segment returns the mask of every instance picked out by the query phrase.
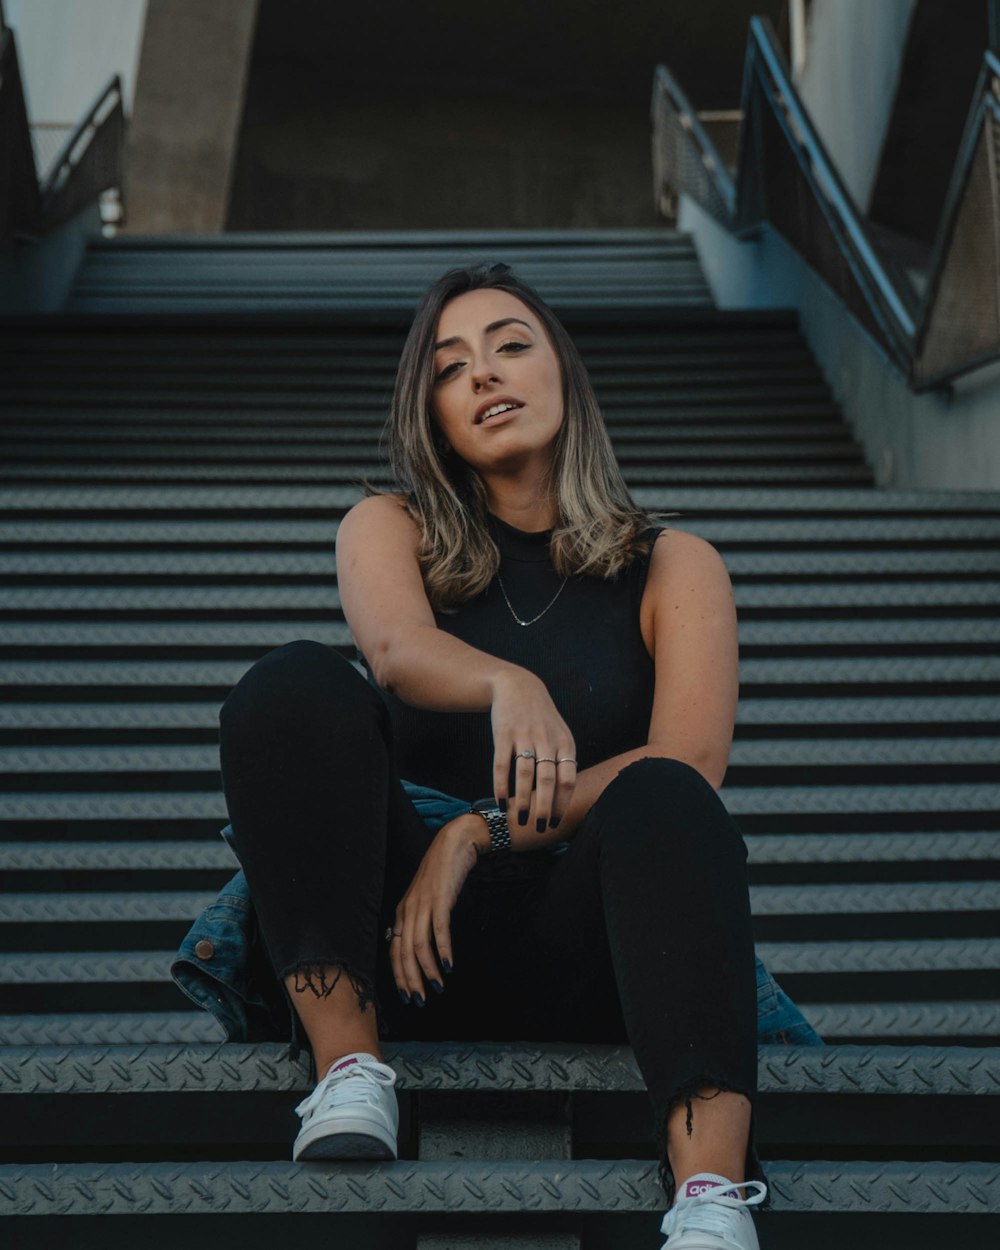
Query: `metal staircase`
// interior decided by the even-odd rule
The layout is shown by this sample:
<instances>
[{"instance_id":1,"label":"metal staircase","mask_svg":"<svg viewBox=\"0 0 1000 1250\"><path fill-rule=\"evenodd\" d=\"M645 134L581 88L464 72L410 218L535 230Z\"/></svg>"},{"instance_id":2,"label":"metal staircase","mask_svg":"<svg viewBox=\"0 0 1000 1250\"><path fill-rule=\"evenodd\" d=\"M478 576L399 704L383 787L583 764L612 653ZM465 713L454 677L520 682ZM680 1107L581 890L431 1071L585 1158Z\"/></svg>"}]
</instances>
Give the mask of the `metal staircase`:
<instances>
[{"instance_id":1,"label":"metal staircase","mask_svg":"<svg viewBox=\"0 0 1000 1250\"><path fill-rule=\"evenodd\" d=\"M748 842L756 950L828 1045L760 1047L759 1138L774 1208L757 1219L762 1247L996 1246L1000 1213L1000 932L997 883L1000 858L1000 494L880 491L789 313L715 310L688 238L659 229L104 240L91 245L64 313L0 322L0 1123L0 1211L5 1244L19 1247L272 1245L276 1237L360 1248L658 1250L663 1209L643 1084L629 1047L497 1043L383 1044L400 1080L400 1160L390 1164L290 1163L295 1104L309 1088L307 1057L292 1063L286 1046L222 1044L214 1019L191 1008L167 968L189 924L238 867L217 831L228 821L218 768L218 707L244 671L266 651L300 637L353 651L337 593L333 537L363 475L386 481L377 446L400 348L419 291L450 264L502 258L556 307L584 355L635 496L717 545L731 571L741 623L741 703L723 798Z\"/></svg>"}]
</instances>

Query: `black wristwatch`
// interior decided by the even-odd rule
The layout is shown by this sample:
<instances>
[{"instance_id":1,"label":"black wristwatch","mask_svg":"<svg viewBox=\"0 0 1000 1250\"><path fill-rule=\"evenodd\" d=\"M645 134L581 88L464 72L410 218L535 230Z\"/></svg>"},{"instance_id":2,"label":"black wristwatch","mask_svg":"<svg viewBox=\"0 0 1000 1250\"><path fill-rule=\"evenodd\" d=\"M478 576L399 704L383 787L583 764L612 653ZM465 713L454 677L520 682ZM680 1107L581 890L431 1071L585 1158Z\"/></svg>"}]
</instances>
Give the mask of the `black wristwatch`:
<instances>
[{"instance_id":1,"label":"black wristwatch","mask_svg":"<svg viewBox=\"0 0 1000 1250\"><path fill-rule=\"evenodd\" d=\"M511 850L511 838L506 816L498 807L494 798L491 797L479 800L472 804L469 812L479 814L485 821L488 829L491 846L491 853L506 850Z\"/></svg>"}]
</instances>

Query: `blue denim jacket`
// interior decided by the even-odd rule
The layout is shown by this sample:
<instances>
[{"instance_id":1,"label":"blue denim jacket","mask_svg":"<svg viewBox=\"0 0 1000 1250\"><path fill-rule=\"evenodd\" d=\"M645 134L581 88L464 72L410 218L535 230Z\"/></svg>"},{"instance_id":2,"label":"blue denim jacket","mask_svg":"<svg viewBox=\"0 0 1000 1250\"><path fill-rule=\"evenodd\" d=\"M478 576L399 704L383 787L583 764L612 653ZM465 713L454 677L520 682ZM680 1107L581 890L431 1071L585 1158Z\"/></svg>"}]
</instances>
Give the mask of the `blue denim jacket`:
<instances>
[{"instance_id":1,"label":"blue denim jacket","mask_svg":"<svg viewBox=\"0 0 1000 1250\"><path fill-rule=\"evenodd\" d=\"M222 889L217 898L197 917L170 966L170 977L195 1004L213 1014L230 1042L277 1041L290 1040L293 1059L308 1042L298 1017L271 966L260 934L245 874L240 869ZM821 1038L759 960L755 958L758 1014L758 1044L825 1045ZM435 831L469 807L467 803L427 787L404 781L404 789L429 829ZM226 825L219 833L235 853L232 825ZM553 845L552 854L566 852L568 841Z\"/></svg>"}]
</instances>

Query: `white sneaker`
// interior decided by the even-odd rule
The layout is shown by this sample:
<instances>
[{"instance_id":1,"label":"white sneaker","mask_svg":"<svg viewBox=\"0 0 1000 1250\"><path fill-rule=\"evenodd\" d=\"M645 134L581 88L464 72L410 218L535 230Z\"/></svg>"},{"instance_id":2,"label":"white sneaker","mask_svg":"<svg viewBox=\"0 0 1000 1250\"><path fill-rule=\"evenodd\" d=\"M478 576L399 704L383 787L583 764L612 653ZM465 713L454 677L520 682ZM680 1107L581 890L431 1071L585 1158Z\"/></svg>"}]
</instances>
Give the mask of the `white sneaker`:
<instances>
[{"instance_id":1,"label":"white sneaker","mask_svg":"<svg viewBox=\"0 0 1000 1250\"><path fill-rule=\"evenodd\" d=\"M738 1182L739 1187L749 1190L754 1187L759 1191L753 1197L741 1198L732 1181L718 1174L703 1172L689 1178L681 1188L676 1202L665 1215L659 1230L668 1236L661 1250L760 1250L753 1218L747 1207L763 1202L768 1191L765 1183L755 1180Z\"/></svg>"},{"instance_id":2,"label":"white sneaker","mask_svg":"<svg viewBox=\"0 0 1000 1250\"><path fill-rule=\"evenodd\" d=\"M367 1052L355 1052L339 1059L307 1098L296 1107L296 1114L304 1121L293 1145L293 1161L323 1159L397 1159L398 1105L395 1090L396 1072Z\"/></svg>"}]
</instances>

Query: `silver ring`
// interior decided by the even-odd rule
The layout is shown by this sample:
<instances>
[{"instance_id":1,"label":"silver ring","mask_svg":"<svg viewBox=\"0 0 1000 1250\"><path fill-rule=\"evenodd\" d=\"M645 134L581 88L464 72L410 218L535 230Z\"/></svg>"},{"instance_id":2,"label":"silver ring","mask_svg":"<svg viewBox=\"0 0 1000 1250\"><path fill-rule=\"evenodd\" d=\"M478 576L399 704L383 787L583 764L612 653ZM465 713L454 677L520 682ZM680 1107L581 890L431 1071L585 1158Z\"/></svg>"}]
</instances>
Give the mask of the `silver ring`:
<instances>
[{"instance_id":1,"label":"silver ring","mask_svg":"<svg viewBox=\"0 0 1000 1250\"><path fill-rule=\"evenodd\" d=\"M577 762L575 758L569 757L563 757L557 760L557 764L565 762L569 762L575 764L576 766Z\"/></svg>"},{"instance_id":2,"label":"silver ring","mask_svg":"<svg viewBox=\"0 0 1000 1250\"><path fill-rule=\"evenodd\" d=\"M517 757L535 759L535 753L530 750L526 749L516 753Z\"/></svg>"},{"instance_id":3,"label":"silver ring","mask_svg":"<svg viewBox=\"0 0 1000 1250\"><path fill-rule=\"evenodd\" d=\"M397 933L392 930L391 926L386 929L385 934L385 941L390 942L393 937L402 937L401 933Z\"/></svg>"},{"instance_id":4,"label":"silver ring","mask_svg":"<svg viewBox=\"0 0 1000 1250\"><path fill-rule=\"evenodd\" d=\"M536 764L544 762L548 762L557 763L557 759L550 757L536 757Z\"/></svg>"}]
</instances>

